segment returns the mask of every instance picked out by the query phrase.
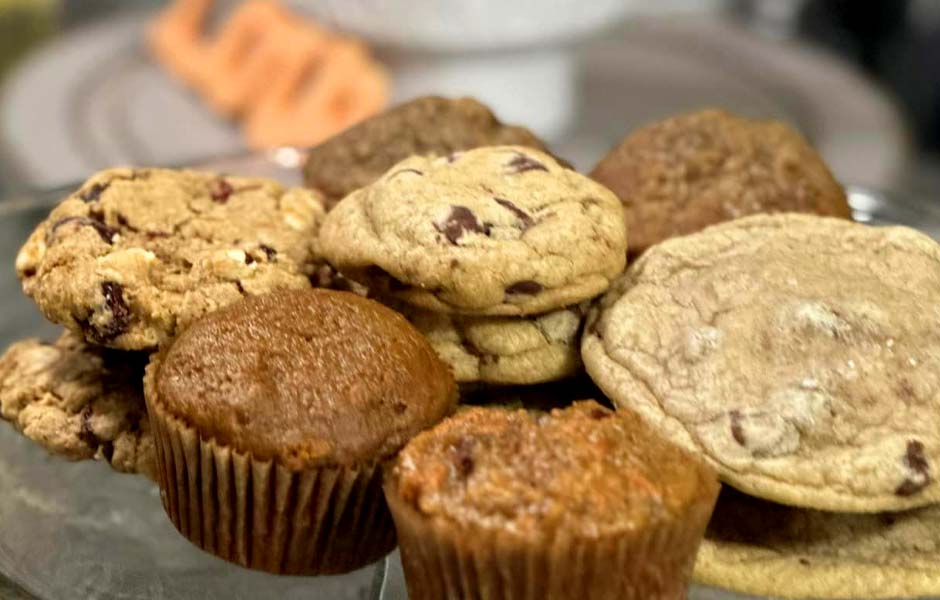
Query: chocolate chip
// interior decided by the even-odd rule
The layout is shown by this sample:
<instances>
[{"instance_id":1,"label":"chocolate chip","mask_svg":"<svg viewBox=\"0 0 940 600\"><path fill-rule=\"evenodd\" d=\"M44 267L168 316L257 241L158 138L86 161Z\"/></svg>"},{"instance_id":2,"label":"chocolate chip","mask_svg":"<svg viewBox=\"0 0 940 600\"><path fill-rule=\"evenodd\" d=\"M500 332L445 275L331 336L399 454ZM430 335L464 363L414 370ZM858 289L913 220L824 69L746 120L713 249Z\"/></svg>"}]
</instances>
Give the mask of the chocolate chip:
<instances>
[{"instance_id":1,"label":"chocolate chip","mask_svg":"<svg viewBox=\"0 0 940 600\"><path fill-rule=\"evenodd\" d=\"M473 471L475 467L475 463L472 454L476 441L470 438L462 437L452 446L453 452L453 461L458 475L463 479L467 478Z\"/></svg>"},{"instance_id":2,"label":"chocolate chip","mask_svg":"<svg viewBox=\"0 0 940 600\"><path fill-rule=\"evenodd\" d=\"M596 407L590 411L589 415L592 419L599 420L611 417L613 413L609 410L605 409L601 407Z\"/></svg>"},{"instance_id":3,"label":"chocolate chip","mask_svg":"<svg viewBox=\"0 0 940 600\"><path fill-rule=\"evenodd\" d=\"M113 243L114 238L118 235L118 231L108 226L101 221L92 218L77 216L63 218L55 223L50 230L50 235L55 234L59 228L67 224L72 223L93 228L106 243Z\"/></svg>"},{"instance_id":4,"label":"chocolate chip","mask_svg":"<svg viewBox=\"0 0 940 600\"><path fill-rule=\"evenodd\" d=\"M86 190L80 192L79 197L86 203L97 202L100 198L101 194L106 190L109 184L105 183L94 183Z\"/></svg>"},{"instance_id":5,"label":"chocolate chip","mask_svg":"<svg viewBox=\"0 0 940 600\"><path fill-rule=\"evenodd\" d=\"M481 224L474 213L468 207L457 205L453 205L449 214L445 219L434 224L436 229L445 235L445 236L452 244L456 245L465 232L480 233L484 235L489 235L491 229L485 224Z\"/></svg>"},{"instance_id":6,"label":"chocolate chip","mask_svg":"<svg viewBox=\"0 0 940 600\"><path fill-rule=\"evenodd\" d=\"M733 437L738 444L742 446L746 446L746 437L741 422L742 416L739 410L731 410L729 414L731 432Z\"/></svg>"},{"instance_id":7,"label":"chocolate chip","mask_svg":"<svg viewBox=\"0 0 940 600\"><path fill-rule=\"evenodd\" d=\"M521 173L532 170L537 170L548 171L548 168L540 162L522 153L516 153L515 157L507 165L513 173Z\"/></svg>"},{"instance_id":8,"label":"chocolate chip","mask_svg":"<svg viewBox=\"0 0 940 600\"><path fill-rule=\"evenodd\" d=\"M236 287L238 291L241 295L245 295L246 292L241 282L236 280L235 283Z\"/></svg>"},{"instance_id":9,"label":"chocolate chip","mask_svg":"<svg viewBox=\"0 0 940 600\"><path fill-rule=\"evenodd\" d=\"M135 433L140 430L140 424L143 416L140 412L134 411L128 413L126 417L128 424L128 431Z\"/></svg>"},{"instance_id":10,"label":"chocolate chip","mask_svg":"<svg viewBox=\"0 0 940 600\"><path fill-rule=\"evenodd\" d=\"M131 321L131 312L123 297L123 288L118 282L106 281L101 284L101 291L104 298L104 306L110 313L110 318L105 325L101 326L92 325L88 320L80 321L80 325L95 342L105 344L127 331Z\"/></svg>"},{"instance_id":11,"label":"chocolate chip","mask_svg":"<svg viewBox=\"0 0 940 600\"><path fill-rule=\"evenodd\" d=\"M245 257L244 261L246 265L250 265L254 263L255 261L254 257L250 254L247 252L245 252Z\"/></svg>"},{"instance_id":12,"label":"chocolate chip","mask_svg":"<svg viewBox=\"0 0 940 600\"><path fill-rule=\"evenodd\" d=\"M506 287L505 291L509 294L524 294L531 295L536 294L543 290L543 286L537 282L529 280L522 280L514 283Z\"/></svg>"},{"instance_id":13,"label":"chocolate chip","mask_svg":"<svg viewBox=\"0 0 940 600\"><path fill-rule=\"evenodd\" d=\"M91 448L93 451L97 449L100 443L97 437L94 433L91 427L91 419L93 415L92 407L89 403L82 410L80 414L80 430L78 435L80 440Z\"/></svg>"},{"instance_id":14,"label":"chocolate chip","mask_svg":"<svg viewBox=\"0 0 940 600\"><path fill-rule=\"evenodd\" d=\"M421 171L413 168L405 168L399 170L392 174L390 178L394 178L403 173L413 173L423 177L424 173Z\"/></svg>"},{"instance_id":15,"label":"chocolate chip","mask_svg":"<svg viewBox=\"0 0 940 600\"><path fill-rule=\"evenodd\" d=\"M113 442L105 440L101 445L101 449L103 458L109 463L111 462L113 457L114 451L114 446Z\"/></svg>"},{"instance_id":16,"label":"chocolate chip","mask_svg":"<svg viewBox=\"0 0 940 600\"><path fill-rule=\"evenodd\" d=\"M231 195L234 191L233 187L223 178L217 178L210 183L210 194L212 201L221 204L226 203Z\"/></svg>"},{"instance_id":17,"label":"chocolate chip","mask_svg":"<svg viewBox=\"0 0 940 600\"><path fill-rule=\"evenodd\" d=\"M798 559L800 564L806 566L808 566L812 563L807 559L802 557Z\"/></svg>"},{"instance_id":18,"label":"chocolate chip","mask_svg":"<svg viewBox=\"0 0 940 600\"><path fill-rule=\"evenodd\" d=\"M23 274L24 277L32 277L36 275L36 269L32 267L31 267L24 269Z\"/></svg>"},{"instance_id":19,"label":"chocolate chip","mask_svg":"<svg viewBox=\"0 0 940 600\"><path fill-rule=\"evenodd\" d=\"M494 201L513 213L520 222L522 226L521 229L526 230L534 224L534 221L531 216L516 205L508 200L503 199L498 197L494 197Z\"/></svg>"},{"instance_id":20,"label":"chocolate chip","mask_svg":"<svg viewBox=\"0 0 940 600\"><path fill-rule=\"evenodd\" d=\"M148 240L152 240L160 238L165 238L170 237L169 233L157 231L147 231L145 234Z\"/></svg>"},{"instance_id":21,"label":"chocolate chip","mask_svg":"<svg viewBox=\"0 0 940 600\"><path fill-rule=\"evenodd\" d=\"M277 251L272 247L265 244L259 244L259 249L264 252L269 262L274 262L277 255Z\"/></svg>"},{"instance_id":22,"label":"chocolate chip","mask_svg":"<svg viewBox=\"0 0 940 600\"><path fill-rule=\"evenodd\" d=\"M410 285L396 278L380 267L372 265L366 269L366 277L374 285L380 289L389 292L402 292L411 289Z\"/></svg>"},{"instance_id":23,"label":"chocolate chip","mask_svg":"<svg viewBox=\"0 0 940 600\"><path fill-rule=\"evenodd\" d=\"M119 225L123 228L135 233L138 232L138 229L130 224L125 215L120 213L116 213L116 219Z\"/></svg>"},{"instance_id":24,"label":"chocolate chip","mask_svg":"<svg viewBox=\"0 0 940 600\"><path fill-rule=\"evenodd\" d=\"M930 484L931 480L929 469L929 465L924 453L924 446L920 441L915 440L908 441L905 455L902 460L910 470L913 475L902 482L895 491L895 494L899 496L909 496L918 493Z\"/></svg>"}]
</instances>

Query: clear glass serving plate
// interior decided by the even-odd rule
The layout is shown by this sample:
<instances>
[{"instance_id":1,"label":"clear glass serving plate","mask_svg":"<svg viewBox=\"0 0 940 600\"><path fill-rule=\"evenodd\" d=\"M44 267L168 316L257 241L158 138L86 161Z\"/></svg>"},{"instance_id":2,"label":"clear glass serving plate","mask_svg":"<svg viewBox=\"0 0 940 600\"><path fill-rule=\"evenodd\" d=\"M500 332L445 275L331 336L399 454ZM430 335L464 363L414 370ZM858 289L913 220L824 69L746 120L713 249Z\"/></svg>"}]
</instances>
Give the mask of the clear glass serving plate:
<instances>
[{"instance_id":1,"label":"clear glass serving plate","mask_svg":"<svg viewBox=\"0 0 940 600\"><path fill-rule=\"evenodd\" d=\"M52 456L16 433L11 426L0 422L0 598L38 600L94 599L111 600L262 600L266 599L397 600L407 598L397 554L354 573L330 577L279 577L237 568L198 550L177 533L164 514L156 486L144 478L118 474L98 462L71 463ZM53 191L0 202L0 348L26 336L55 337L57 328L45 322L30 301L23 296L13 270L14 255L34 225L41 220L65 191ZM851 189L851 200L858 219L875 223L896 222L919 227L936 236L940 233L940 208L857 189ZM224 171L272 175L295 184L299 157L289 153L259 161L230 160L208 165ZM718 590L695 587L689 597L699 600L732 600L746 597Z\"/></svg>"}]
</instances>

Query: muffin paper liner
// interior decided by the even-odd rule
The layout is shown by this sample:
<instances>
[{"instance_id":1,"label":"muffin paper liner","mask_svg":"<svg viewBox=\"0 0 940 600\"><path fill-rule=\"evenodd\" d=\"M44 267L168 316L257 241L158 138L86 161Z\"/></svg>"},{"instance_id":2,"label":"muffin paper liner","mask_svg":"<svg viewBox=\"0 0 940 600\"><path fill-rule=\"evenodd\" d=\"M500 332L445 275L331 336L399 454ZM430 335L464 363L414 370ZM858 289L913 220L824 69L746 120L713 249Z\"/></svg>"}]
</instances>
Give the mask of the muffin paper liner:
<instances>
[{"instance_id":1,"label":"muffin paper liner","mask_svg":"<svg viewBox=\"0 0 940 600\"><path fill-rule=\"evenodd\" d=\"M459 525L445 518L424 516L399 496L393 484L385 482L386 497L397 527L402 562L410 600L470 599L529 600L671 600L685 598L697 550L715 500L690 507L685 516L673 522L614 536L576 537L560 532L554 535L527 539L506 531Z\"/></svg>"},{"instance_id":2,"label":"muffin paper liner","mask_svg":"<svg viewBox=\"0 0 940 600\"><path fill-rule=\"evenodd\" d=\"M316 466L300 471L290 470L272 460L262 461L199 436L196 430L170 414L148 392L147 404L156 444L158 478L164 508L177 529L195 545L222 558L249 568L284 574L330 574L347 572L376 561L394 548L396 541L393 523L382 494L382 469L380 463L359 468L337 466Z\"/></svg>"}]
</instances>

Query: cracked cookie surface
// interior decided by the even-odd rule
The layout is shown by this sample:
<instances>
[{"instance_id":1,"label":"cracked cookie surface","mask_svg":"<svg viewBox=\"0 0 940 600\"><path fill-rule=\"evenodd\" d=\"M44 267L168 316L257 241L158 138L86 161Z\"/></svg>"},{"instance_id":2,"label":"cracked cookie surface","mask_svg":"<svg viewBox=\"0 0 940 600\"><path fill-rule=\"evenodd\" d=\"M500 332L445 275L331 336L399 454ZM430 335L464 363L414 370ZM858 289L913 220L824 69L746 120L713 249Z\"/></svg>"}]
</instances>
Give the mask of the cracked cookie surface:
<instances>
[{"instance_id":1,"label":"cracked cookie surface","mask_svg":"<svg viewBox=\"0 0 940 600\"><path fill-rule=\"evenodd\" d=\"M725 487L721 493L696 561L695 578L699 582L758 596L802 598L904 598L940 595L940 574L936 567L940 559L940 506L935 505L901 512L866 514L834 513L788 507L756 499Z\"/></svg>"},{"instance_id":2,"label":"cracked cookie surface","mask_svg":"<svg viewBox=\"0 0 940 600\"><path fill-rule=\"evenodd\" d=\"M97 459L106 461L117 471L142 474L155 479L154 447L143 397L142 382L147 356L143 353L129 353L90 346L72 332L65 332L56 342L49 344L33 338L22 340L11 345L0 359L0 417L8 421L25 436L54 454L73 460Z\"/></svg>"},{"instance_id":3,"label":"cracked cookie surface","mask_svg":"<svg viewBox=\"0 0 940 600\"><path fill-rule=\"evenodd\" d=\"M451 152L492 145L519 145L546 151L545 144L526 128L502 124L486 106L471 98L452 99L428 96L404 103L352 127L310 150L304 169L305 182L309 187L323 191L326 196L327 207L331 207L351 192L371 184L397 163L413 155L445 155Z\"/></svg>"},{"instance_id":4,"label":"cracked cookie surface","mask_svg":"<svg viewBox=\"0 0 940 600\"><path fill-rule=\"evenodd\" d=\"M312 190L286 189L269 179L224 176L203 172L154 169L110 169L94 176L61 203L32 234L16 258L16 268L26 294L33 298L47 318L80 334L94 344L129 350L152 349L196 318L248 295L256 295L283 287L302 288L311 286L308 277L315 271L315 238L324 213L319 195Z\"/></svg>"},{"instance_id":5,"label":"cracked cookie surface","mask_svg":"<svg viewBox=\"0 0 940 600\"><path fill-rule=\"evenodd\" d=\"M343 274L379 293L432 311L482 315L526 315L546 312L586 300L606 290L610 282L622 272L625 263L626 233L619 200L608 189L566 168L544 153L523 147L505 146L482 148L440 157L411 157L393 167L375 183L346 197L328 214L320 233L320 248L325 258Z\"/></svg>"},{"instance_id":6,"label":"cracked cookie surface","mask_svg":"<svg viewBox=\"0 0 940 600\"><path fill-rule=\"evenodd\" d=\"M405 305L396 305L395 309L402 313L428 340L440 358L452 368L457 382L524 385L558 380L575 374L581 365L578 340L586 307L579 305L531 317L479 317L437 313L411 308Z\"/></svg>"},{"instance_id":7,"label":"cracked cookie surface","mask_svg":"<svg viewBox=\"0 0 940 600\"><path fill-rule=\"evenodd\" d=\"M725 482L752 495L790 505L846 512L900 510L940 500L937 472L940 455L940 328L940 247L927 236L905 227L875 228L838 219L792 214L749 217L656 245L639 258L588 316L581 351L588 373L617 406L638 411L663 434L686 447L695 449L717 468Z\"/></svg>"},{"instance_id":8,"label":"cracked cookie surface","mask_svg":"<svg viewBox=\"0 0 940 600\"><path fill-rule=\"evenodd\" d=\"M630 253L635 254L664 239L697 231L708 225L757 213L802 212L850 218L851 214L844 192L820 156L797 132L781 122L746 119L721 110L702 110L669 118L648 125L632 133L595 166L590 176L614 191L623 200L630 237Z\"/></svg>"}]
</instances>

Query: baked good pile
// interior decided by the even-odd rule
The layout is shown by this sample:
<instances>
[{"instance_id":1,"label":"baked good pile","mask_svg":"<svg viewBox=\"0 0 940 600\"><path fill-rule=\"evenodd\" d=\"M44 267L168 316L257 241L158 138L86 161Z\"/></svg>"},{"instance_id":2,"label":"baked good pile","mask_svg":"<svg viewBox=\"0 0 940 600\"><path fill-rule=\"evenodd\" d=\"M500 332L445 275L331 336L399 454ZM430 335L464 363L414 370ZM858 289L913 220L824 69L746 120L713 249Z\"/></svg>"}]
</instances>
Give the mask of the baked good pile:
<instances>
[{"instance_id":1,"label":"baked good pile","mask_svg":"<svg viewBox=\"0 0 940 600\"><path fill-rule=\"evenodd\" d=\"M912 229L855 224L842 188L810 145L788 126L707 110L666 119L630 134L587 175L580 174L526 129L503 124L475 100L426 97L391 109L309 150L304 188L289 189L269 180L181 170L115 169L95 174L39 224L15 260L24 291L64 333L51 345L32 338L14 343L0 360L0 414L31 440L70 460L96 458L155 480L173 526L203 550L244 566L282 574L341 574L379 559L398 545L411 598L684 598L691 579L741 592L779 597L836 598L940 595L940 487L935 480L940 451L940 245Z\"/></svg>"}]
</instances>

